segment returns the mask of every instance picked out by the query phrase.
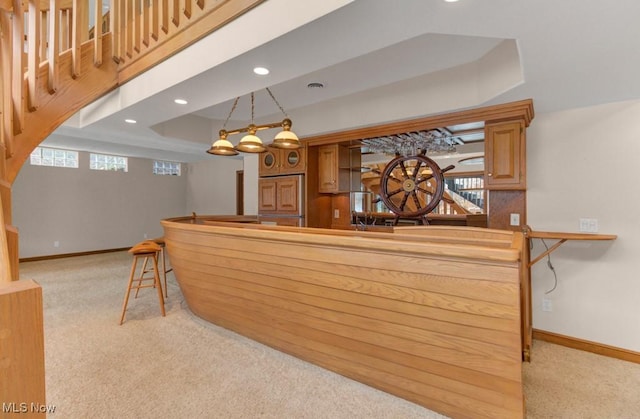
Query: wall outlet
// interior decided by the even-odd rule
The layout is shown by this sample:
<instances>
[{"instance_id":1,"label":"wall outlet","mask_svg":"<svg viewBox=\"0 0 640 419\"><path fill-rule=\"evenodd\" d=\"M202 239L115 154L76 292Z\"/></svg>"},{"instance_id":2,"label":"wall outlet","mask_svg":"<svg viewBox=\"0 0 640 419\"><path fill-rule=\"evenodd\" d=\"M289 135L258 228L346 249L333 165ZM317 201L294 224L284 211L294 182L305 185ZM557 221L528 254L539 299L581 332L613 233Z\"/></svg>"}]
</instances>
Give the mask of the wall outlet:
<instances>
[{"instance_id":1,"label":"wall outlet","mask_svg":"<svg viewBox=\"0 0 640 419\"><path fill-rule=\"evenodd\" d=\"M334 218L336 219L340 218L340 213L339 209L334 209Z\"/></svg>"},{"instance_id":2,"label":"wall outlet","mask_svg":"<svg viewBox=\"0 0 640 419\"><path fill-rule=\"evenodd\" d=\"M544 298L543 297L542 304L542 311L549 312L551 312L553 309L552 300Z\"/></svg>"},{"instance_id":3,"label":"wall outlet","mask_svg":"<svg viewBox=\"0 0 640 419\"><path fill-rule=\"evenodd\" d=\"M510 225L513 226L519 226L520 224L520 214L518 213L511 213L510 216Z\"/></svg>"},{"instance_id":4,"label":"wall outlet","mask_svg":"<svg viewBox=\"0 0 640 419\"><path fill-rule=\"evenodd\" d=\"M60 242L58 241L54 241L53 244L54 247L57 248L60 246Z\"/></svg>"},{"instance_id":5,"label":"wall outlet","mask_svg":"<svg viewBox=\"0 0 640 419\"><path fill-rule=\"evenodd\" d=\"M580 232L591 233L597 233L598 231L598 221L597 219L589 218L580 218L579 223L579 230Z\"/></svg>"}]
</instances>

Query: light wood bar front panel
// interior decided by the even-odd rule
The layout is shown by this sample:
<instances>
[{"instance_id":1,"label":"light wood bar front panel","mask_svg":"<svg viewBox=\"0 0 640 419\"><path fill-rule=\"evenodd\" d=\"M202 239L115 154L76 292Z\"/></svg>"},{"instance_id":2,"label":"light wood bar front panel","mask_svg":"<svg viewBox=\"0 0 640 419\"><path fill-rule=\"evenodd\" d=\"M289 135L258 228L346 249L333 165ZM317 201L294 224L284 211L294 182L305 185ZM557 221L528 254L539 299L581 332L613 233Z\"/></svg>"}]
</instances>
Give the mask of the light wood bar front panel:
<instances>
[{"instance_id":1,"label":"light wood bar front panel","mask_svg":"<svg viewBox=\"0 0 640 419\"><path fill-rule=\"evenodd\" d=\"M45 418L45 401L44 346L42 290L38 284L31 280L20 280L4 284L0 283L0 402L4 403L2 418L26 417L31 418Z\"/></svg>"},{"instance_id":2,"label":"light wood bar front panel","mask_svg":"<svg viewBox=\"0 0 640 419\"><path fill-rule=\"evenodd\" d=\"M168 254L187 304L195 314L211 322L351 378L453 417L524 418L521 358L520 305L520 263L523 234L461 227L430 227L434 237L421 231L378 233L343 231L210 222L203 224L164 220L163 224Z\"/></svg>"}]
</instances>

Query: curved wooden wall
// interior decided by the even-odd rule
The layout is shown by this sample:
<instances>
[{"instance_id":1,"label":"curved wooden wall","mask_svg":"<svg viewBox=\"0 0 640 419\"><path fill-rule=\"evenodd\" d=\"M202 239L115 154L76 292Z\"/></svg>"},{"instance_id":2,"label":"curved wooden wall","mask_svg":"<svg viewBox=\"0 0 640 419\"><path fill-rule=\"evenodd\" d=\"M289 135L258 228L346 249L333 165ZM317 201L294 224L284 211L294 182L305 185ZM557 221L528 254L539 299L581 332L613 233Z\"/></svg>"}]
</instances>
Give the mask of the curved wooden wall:
<instances>
[{"instance_id":1,"label":"curved wooden wall","mask_svg":"<svg viewBox=\"0 0 640 419\"><path fill-rule=\"evenodd\" d=\"M190 309L200 317L280 350L452 417L518 418L524 415L521 359L520 304L520 266L523 238L521 233L461 227L429 227L419 231L374 233L211 222L188 219L163 221L167 249L176 277Z\"/></svg>"}]
</instances>

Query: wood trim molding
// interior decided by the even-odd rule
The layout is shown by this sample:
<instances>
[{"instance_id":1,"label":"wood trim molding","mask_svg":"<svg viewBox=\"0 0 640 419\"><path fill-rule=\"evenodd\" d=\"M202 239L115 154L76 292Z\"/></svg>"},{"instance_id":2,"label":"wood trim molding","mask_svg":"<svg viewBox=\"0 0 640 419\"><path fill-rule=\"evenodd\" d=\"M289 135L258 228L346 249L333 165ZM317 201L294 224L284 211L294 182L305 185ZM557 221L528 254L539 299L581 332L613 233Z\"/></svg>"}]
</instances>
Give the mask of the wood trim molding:
<instances>
[{"instance_id":1,"label":"wood trim molding","mask_svg":"<svg viewBox=\"0 0 640 419\"><path fill-rule=\"evenodd\" d=\"M626 361L640 364L640 353L595 342L580 339L551 332L541 330L533 329L533 339L544 341L575 349Z\"/></svg>"},{"instance_id":2,"label":"wood trim molding","mask_svg":"<svg viewBox=\"0 0 640 419\"><path fill-rule=\"evenodd\" d=\"M533 103L532 99L520 101L444 114L397 122L327 134L306 138L302 141L309 146L328 144L333 144L338 142L358 140L365 138L396 134L401 132L425 130L437 128L450 125L481 121L488 123L510 120L523 120L527 128L534 116Z\"/></svg>"},{"instance_id":3,"label":"wood trim molding","mask_svg":"<svg viewBox=\"0 0 640 419\"><path fill-rule=\"evenodd\" d=\"M129 250L131 247L125 247L123 248L118 248L99 250L70 253L51 255L23 258L19 260L20 263L24 262L28 262L57 259L70 257L91 255L107 253L123 251Z\"/></svg>"}]
</instances>

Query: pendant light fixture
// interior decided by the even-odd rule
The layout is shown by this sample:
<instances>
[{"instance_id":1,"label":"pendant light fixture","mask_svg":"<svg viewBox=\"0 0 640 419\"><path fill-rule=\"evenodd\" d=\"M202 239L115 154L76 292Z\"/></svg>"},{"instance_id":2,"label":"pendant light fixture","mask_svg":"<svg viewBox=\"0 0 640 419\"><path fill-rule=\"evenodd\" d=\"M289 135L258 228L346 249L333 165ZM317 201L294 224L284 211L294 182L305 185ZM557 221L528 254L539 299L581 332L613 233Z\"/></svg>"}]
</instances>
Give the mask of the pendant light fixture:
<instances>
[{"instance_id":1,"label":"pendant light fixture","mask_svg":"<svg viewBox=\"0 0 640 419\"><path fill-rule=\"evenodd\" d=\"M267 92L285 116L285 119L281 122L258 125L254 124L254 92L251 93L251 120L249 125L245 127L226 131L226 125L237 106L240 97L235 99L233 106L219 133L219 139L215 141L211 147L207 152L214 155L229 156L237 155L239 151L247 153L259 153L267 150L262 141L255 133L260 130L281 127L283 130L276 135L271 147L289 149L296 149L301 147L300 141L295 133L291 131L292 122L269 88L266 88ZM227 138L228 136L243 132L248 133L240 141L235 148Z\"/></svg>"},{"instance_id":2,"label":"pendant light fixture","mask_svg":"<svg viewBox=\"0 0 640 419\"><path fill-rule=\"evenodd\" d=\"M251 122L246 128L248 134L244 136L236 147L236 150L249 153L258 153L262 152L266 150L260 138L256 136L257 127L254 123L254 94L252 91L251 96Z\"/></svg>"},{"instance_id":3,"label":"pendant light fixture","mask_svg":"<svg viewBox=\"0 0 640 419\"><path fill-rule=\"evenodd\" d=\"M236 108L239 98L238 96L234 102L230 112L227 117L223 125L223 127L219 132L219 139L213 143L211 147L206 153L217 155L226 156L230 156L237 155L238 151L234 148L231 142L227 140L228 133L225 129L226 125L230 118Z\"/></svg>"}]
</instances>

